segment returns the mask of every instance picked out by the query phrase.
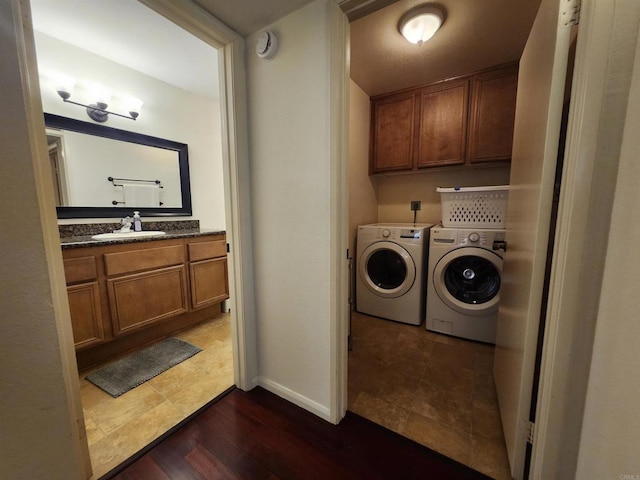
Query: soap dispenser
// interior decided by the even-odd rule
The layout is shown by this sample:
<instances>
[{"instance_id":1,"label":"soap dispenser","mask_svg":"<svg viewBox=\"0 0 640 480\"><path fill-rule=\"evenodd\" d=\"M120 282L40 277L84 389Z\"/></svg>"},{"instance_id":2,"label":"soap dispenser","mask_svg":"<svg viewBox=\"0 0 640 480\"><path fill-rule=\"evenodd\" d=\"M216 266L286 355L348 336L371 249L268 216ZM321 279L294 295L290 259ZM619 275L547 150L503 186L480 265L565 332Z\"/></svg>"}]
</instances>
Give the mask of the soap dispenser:
<instances>
[{"instance_id":1,"label":"soap dispenser","mask_svg":"<svg viewBox=\"0 0 640 480\"><path fill-rule=\"evenodd\" d=\"M138 232L142 230L142 226L141 219L139 212L140 211L134 211L133 220L134 231Z\"/></svg>"}]
</instances>

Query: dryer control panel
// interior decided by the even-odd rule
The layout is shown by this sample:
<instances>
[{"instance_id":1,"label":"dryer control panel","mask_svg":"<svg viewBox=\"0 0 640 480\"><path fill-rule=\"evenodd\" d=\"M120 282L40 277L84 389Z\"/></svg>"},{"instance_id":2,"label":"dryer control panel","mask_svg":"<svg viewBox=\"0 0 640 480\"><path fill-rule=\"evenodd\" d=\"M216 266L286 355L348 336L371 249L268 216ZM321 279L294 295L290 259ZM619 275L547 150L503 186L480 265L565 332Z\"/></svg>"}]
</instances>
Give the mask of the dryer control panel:
<instances>
[{"instance_id":1,"label":"dryer control panel","mask_svg":"<svg viewBox=\"0 0 640 480\"><path fill-rule=\"evenodd\" d=\"M429 238L429 231L432 225L428 224L371 224L369 225L362 225L358 227L358 243L376 241L389 241L401 244L418 245L427 245Z\"/></svg>"}]
</instances>

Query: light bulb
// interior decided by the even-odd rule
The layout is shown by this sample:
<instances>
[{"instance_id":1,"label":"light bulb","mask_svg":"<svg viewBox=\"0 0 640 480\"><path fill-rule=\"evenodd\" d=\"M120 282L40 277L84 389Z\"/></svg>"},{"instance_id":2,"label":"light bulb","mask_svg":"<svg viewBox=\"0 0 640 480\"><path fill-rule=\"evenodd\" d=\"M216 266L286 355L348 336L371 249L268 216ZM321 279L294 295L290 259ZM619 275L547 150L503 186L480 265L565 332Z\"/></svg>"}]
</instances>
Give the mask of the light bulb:
<instances>
[{"instance_id":1,"label":"light bulb","mask_svg":"<svg viewBox=\"0 0 640 480\"><path fill-rule=\"evenodd\" d=\"M57 72L50 72L46 76L52 84L57 92L59 96L66 100L72 95L76 82L73 78L67 75Z\"/></svg>"},{"instance_id":2,"label":"light bulb","mask_svg":"<svg viewBox=\"0 0 640 480\"><path fill-rule=\"evenodd\" d=\"M421 45L432 37L437 31L443 23L443 15L441 11L434 7L423 7L407 15L401 22L399 30L404 37L410 42L414 44Z\"/></svg>"},{"instance_id":3,"label":"light bulb","mask_svg":"<svg viewBox=\"0 0 640 480\"><path fill-rule=\"evenodd\" d=\"M111 98L111 91L107 88L100 84L96 83L86 83L85 88L88 93L88 98L92 99L99 107L103 109L107 108Z\"/></svg>"}]
</instances>

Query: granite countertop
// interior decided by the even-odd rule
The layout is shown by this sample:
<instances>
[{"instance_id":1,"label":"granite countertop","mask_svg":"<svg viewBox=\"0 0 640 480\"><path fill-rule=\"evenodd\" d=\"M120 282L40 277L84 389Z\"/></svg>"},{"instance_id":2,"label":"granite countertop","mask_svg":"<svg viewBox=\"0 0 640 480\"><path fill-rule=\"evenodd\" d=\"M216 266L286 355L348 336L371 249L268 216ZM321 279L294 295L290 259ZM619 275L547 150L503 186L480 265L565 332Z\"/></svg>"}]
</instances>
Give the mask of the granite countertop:
<instances>
[{"instance_id":1,"label":"granite countertop","mask_svg":"<svg viewBox=\"0 0 640 480\"><path fill-rule=\"evenodd\" d=\"M186 230L168 231L163 235L139 237L136 238L133 233L131 238L123 238L104 240L94 240L90 235L82 236L76 236L61 238L61 245L63 250L65 249L89 247L112 244L119 244L145 242L170 239L202 236L216 234L224 234L225 230L214 230L199 229L195 230Z\"/></svg>"},{"instance_id":2,"label":"granite countertop","mask_svg":"<svg viewBox=\"0 0 640 480\"><path fill-rule=\"evenodd\" d=\"M131 243L146 242L170 239L202 236L227 233L225 230L207 229L200 228L198 222L161 222L153 223L149 222L148 224L143 224L143 230L158 230L166 232L164 235L137 237L132 233L130 238L121 238L105 240L95 240L91 236L101 233L107 233L113 231L117 225L106 224L96 225L94 224L66 226L60 228L61 245L62 249L82 248L106 245Z\"/></svg>"}]
</instances>

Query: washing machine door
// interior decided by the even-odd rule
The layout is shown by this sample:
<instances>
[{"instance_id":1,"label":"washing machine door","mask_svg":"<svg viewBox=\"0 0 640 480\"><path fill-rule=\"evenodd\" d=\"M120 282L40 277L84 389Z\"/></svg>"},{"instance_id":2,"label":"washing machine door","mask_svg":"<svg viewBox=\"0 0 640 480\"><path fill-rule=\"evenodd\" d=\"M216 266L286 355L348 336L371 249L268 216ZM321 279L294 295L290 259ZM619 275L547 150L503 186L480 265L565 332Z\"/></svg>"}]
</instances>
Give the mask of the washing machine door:
<instances>
[{"instance_id":1,"label":"washing machine door","mask_svg":"<svg viewBox=\"0 0 640 480\"><path fill-rule=\"evenodd\" d=\"M408 251L396 243L385 241L370 244L362 253L359 260L359 275L365 286L376 295L385 298L397 298L408 292L414 284L416 277L416 266Z\"/></svg>"},{"instance_id":2,"label":"washing machine door","mask_svg":"<svg viewBox=\"0 0 640 480\"><path fill-rule=\"evenodd\" d=\"M442 301L457 312L470 315L483 315L497 310L499 302L499 295L502 271L502 259L498 254L485 249L473 247L463 247L449 252L440 259L433 272L433 281L435 290Z\"/></svg>"}]
</instances>

